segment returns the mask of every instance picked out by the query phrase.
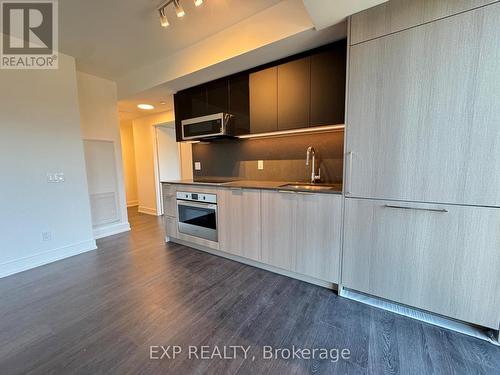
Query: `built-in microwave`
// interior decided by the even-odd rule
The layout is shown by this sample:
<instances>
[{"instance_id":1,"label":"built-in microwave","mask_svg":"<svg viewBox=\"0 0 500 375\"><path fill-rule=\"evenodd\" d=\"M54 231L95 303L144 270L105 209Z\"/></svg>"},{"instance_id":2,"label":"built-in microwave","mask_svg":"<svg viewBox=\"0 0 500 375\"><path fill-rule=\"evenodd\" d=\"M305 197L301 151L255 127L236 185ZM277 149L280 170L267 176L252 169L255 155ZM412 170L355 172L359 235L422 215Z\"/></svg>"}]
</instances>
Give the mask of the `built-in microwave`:
<instances>
[{"instance_id":1,"label":"built-in microwave","mask_svg":"<svg viewBox=\"0 0 500 375\"><path fill-rule=\"evenodd\" d=\"M177 192L178 226L178 232L216 242L218 242L217 217L217 198L216 194L211 194L187 192Z\"/></svg>"},{"instance_id":2,"label":"built-in microwave","mask_svg":"<svg viewBox=\"0 0 500 375\"><path fill-rule=\"evenodd\" d=\"M216 138L216 137L233 136L235 135L230 122L232 115L225 113L219 113L195 118L183 120L181 121L182 131L182 140L194 140Z\"/></svg>"}]
</instances>

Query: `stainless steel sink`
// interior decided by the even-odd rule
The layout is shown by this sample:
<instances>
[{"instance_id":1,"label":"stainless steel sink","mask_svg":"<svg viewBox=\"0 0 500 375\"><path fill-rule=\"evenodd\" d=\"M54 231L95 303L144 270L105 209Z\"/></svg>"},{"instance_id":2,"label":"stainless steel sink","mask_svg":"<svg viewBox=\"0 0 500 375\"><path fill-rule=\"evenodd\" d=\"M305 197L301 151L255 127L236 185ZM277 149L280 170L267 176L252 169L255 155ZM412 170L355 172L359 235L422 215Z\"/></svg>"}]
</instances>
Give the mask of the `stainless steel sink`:
<instances>
[{"instance_id":1,"label":"stainless steel sink","mask_svg":"<svg viewBox=\"0 0 500 375\"><path fill-rule=\"evenodd\" d=\"M295 183L297 184L287 184L279 186L281 188L293 190L300 190L315 191L336 190L340 190L340 187L337 185L315 184L301 184Z\"/></svg>"}]
</instances>

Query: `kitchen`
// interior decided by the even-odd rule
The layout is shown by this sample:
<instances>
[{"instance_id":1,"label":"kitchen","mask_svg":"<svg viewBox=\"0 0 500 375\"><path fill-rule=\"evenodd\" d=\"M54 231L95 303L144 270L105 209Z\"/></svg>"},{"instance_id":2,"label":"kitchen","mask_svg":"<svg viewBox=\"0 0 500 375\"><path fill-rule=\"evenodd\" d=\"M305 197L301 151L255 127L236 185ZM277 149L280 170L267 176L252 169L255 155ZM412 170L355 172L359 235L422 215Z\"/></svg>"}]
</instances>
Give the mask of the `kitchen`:
<instances>
[{"instance_id":1,"label":"kitchen","mask_svg":"<svg viewBox=\"0 0 500 375\"><path fill-rule=\"evenodd\" d=\"M4 171L13 183L3 185L6 211L2 235L6 245L0 253L0 366L2 374L47 373L143 373L224 374L257 373L495 374L500 371L500 42L498 35L500 0L364 0L360 2L320 0L168 0L158 3L130 0L99 2L71 0L58 4L59 50L58 69L33 71L0 69L0 109Z\"/></svg>"},{"instance_id":2,"label":"kitchen","mask_svg":"<svg viewBox=\"0 0 500 375\"><path fill-rule=\"evenodd\" d=\"M499 48L495 37L470 36L456 49L461 29L473 24L488 35L489 10L495 13L498 4L476 8L437 9L420 20L397 1L357 14L350 19L348 39L176 93L175 101L177 141L200 142L193 144L194 180L163 182L167 241L172 241L338 291L340 295L489 340L498 327L499 285L497 186L498 172L484 174L499 138L494 118L497 112L490 98L498 79L485 69L473 70L477 58L479 66L498 66L498 61L488 60ZM383 15L390 12L406 15L397 28L387 23ZM493 331L476 332L463 322L487 328ZM431 35L437 47L424 44ZM421 69L432 64L433 72ZM459 77L468 78L466 86ZM479 240L481 248L474 251Z\"/></svg>"}]
</instances>

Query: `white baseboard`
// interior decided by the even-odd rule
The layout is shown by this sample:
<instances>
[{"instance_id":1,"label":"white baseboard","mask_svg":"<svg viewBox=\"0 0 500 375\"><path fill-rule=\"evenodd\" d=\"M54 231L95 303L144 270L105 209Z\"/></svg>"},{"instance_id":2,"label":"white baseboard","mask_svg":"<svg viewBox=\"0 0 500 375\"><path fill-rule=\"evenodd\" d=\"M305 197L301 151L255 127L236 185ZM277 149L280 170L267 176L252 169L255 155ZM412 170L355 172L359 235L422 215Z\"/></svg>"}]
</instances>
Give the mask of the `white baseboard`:
<instances>
[{"instance_id":1,"label":"white baseboard","mask_svg":"<svg viewBox=\"0 0 500 375\"><path fill-rule=\"evenodd\" d=\"M429 312L379 298L349 289L344 287L339 287L339 295L346 298L388 311L447 329L484 340L499 346L498 338L494 337L494 332L490 330L470 325L467 323L459 321Z\"/></svg>"},{"instance_id":2,"label":"white baseboard","mask_svg":"<svg viewBox=\"0 0 500 375\"><path fill-rule=\"evenodd\" d=\"M126 223L115 223L97 228L96 227L93 231L95 240L96 239L98 239L125 232L126 232L131 230L130 225L127 221Z\"/></svg>"},{"instance_id":3,"label":"white baseboard","mask_svg":"<svg viewBox=\"0 0 500 375\"><path fill-rule=\"evenodd\" d=\"M151 215L158 216L157 210L152 208L150 208L143 206L139 206L138 208L138 212L141 213Z\"/></svg>"},{"instance_id":4,"label":"white baseboard","mask_svg":"<svg viewBox=\"0 0 500 375\"><path fill-rule=\"evenodd\" d=\"M139 205L139 201L137 200L133 200L135 201L131 201L127 202L127 207L134 207Z\"/></svg>"},{"instance_id":5,"label":"white baseboard","mask_svg":"<svg viewBox=\"0 0 500 375\"><path fill-rule=\"evenodd\" d=\"M89 251L97 249L96 243L94 239L50 250L46 251L26 257L0 264L0 278L4 277L24 271L50 263L66 258Z\"/></svg>"}]
</instances>

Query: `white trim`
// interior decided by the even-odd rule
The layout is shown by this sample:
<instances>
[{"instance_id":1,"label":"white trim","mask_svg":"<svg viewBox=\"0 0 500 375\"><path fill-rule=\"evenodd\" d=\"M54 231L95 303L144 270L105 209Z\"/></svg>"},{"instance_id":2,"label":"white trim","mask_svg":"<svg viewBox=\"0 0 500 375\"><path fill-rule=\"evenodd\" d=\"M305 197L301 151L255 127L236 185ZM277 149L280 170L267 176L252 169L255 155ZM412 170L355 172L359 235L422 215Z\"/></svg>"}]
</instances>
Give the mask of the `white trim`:
<instances>
[{"instance_id":1,"label":"white trim","mask_svg":"<svg viewBox=\"0 0 500 375\"><path fill-rule=\"evenodd\" d=\"M150 215L159 216L159 215L156 209L143 206L138 206L138 212L141 213Z\"/></svg>"},{"instance_id":2,"label":"white trim","mask_svg":"<svg viewBox=\"0 0 500 375\"><path fill-rule=\"evenodd\" d=\"M96 239L98 239L125 232L126 232L131 230L130 225L127 221L126 223L115 223L108 225L98 227L93 230L95 240Z\"/></svg>"},{"instance_id":3,"label":"white trim","mask_svg":"<svg viewBox=\"0 0 500 375\"><path fill-rule=\"evenodd\" d=\"M192 248L235 261L268 271L309 283L337 291L337 285L333 283L311 277L282 269L274 266L249 259L210 248L175 238L169 237L168 236L164 239L168 242L177 243Z\"/></svg>"},{"instance_id":4,"label":"white trim","mask_svg":"<svg viewBox=\"0 0 500 375\"><path fill-rule=\"evenodd\" d=\"M167 128L175 130L175 120L152 125L153 127L153 149L154 171L155 186L156 196L156 203L157 207L155 215L159 216L164 214L164 208L162 188L162 183L160 179L160 159L159 155L158 132L158 128ZM182 172L182 158L180 146L179 142L176 143L178 156L179 168L179 179L181 178Z\"/></svg>"},{"instance_id":5,"label":"white trim","mask_svg":"<svg viewBox=\"0 0 500 375\"><path fill-rule=\"evenodd\" d=\"M97 249L96 243L94 239L89 239L89 240L50 250L41 252L37 254L7 262L0 264L0 278L1 278L34 268L89 251Z\"/></svg>"},{"instance_id":6,"label":"white trim","mask_svg":"<svg viewBox=\"0 0 500 375\"><path fill-rule=\"evenodd\" d=\"M154 171L155 187L157 214L163 215L163 199L162 188L160 178L159 154L158 139L158 131L157 126L153 126L152 130L153 132L153 151Z\"/></svg>"},{"instance_id":7,"label":"white trim","mask_svg":"<svg viewBox=\"0 0 500 375\"><path fill-rule=\"evenodd\" d=\"M130 207L134 207L139 205L139 201L138 200L135 200L127 202L127 206L128 208Z\"/></svg>"},{"instance_id":8,"label":"white trim","mask_svg":"<svg viewBox=\"0 0 500 375\"><path fill-rule=\"evenodd\" d=\"M498 339L494 337L495 333L493 331L484 329L450 318L449 318L426 311L410 307L362 293L343 287L339 288L339 295L342 297L375 307L427 323L487 341L495 345L500 346Z\"/></svg>"}]
</instances>

